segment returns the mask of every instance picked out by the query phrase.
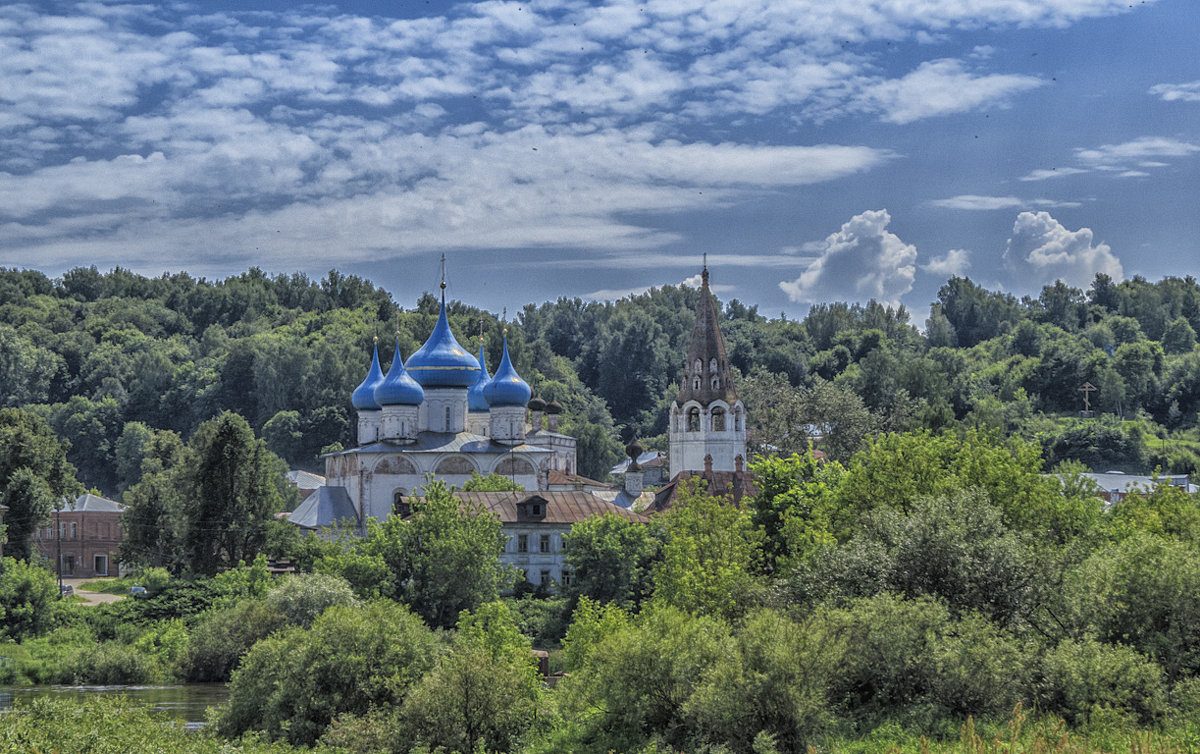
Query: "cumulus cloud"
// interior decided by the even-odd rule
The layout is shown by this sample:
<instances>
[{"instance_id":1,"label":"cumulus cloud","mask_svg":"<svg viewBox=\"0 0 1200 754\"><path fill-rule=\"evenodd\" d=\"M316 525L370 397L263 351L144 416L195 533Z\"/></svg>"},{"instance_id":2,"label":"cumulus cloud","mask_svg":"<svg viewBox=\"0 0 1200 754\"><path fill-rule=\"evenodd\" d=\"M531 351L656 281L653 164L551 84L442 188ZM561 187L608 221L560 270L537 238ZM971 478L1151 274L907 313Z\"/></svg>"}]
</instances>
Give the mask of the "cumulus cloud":
<instances>
[{"instance_id":1,"label":"cumulus cloud","mask_svg":"<svg viewBox=\"0 0 1200 754\"><path fill-rule=\"evenodd\" d=\"M933 274L949 277L954 276L963 276L971 268L967 250L962 249L951 249L942 257L933 257L927 264L922 265L922 269Z\"/></svg>"},{"instance_id":2,"label":"cumulus cloud","mask_svg":"<svg viewBox=\"0 0 1200 754\"><path fill-rule=\"evenodd\" d=\"M912 289L915 276L917 252L915 247L905 243L897 236L887 230L891 215L885 209L864 212L850 219L836 232L826 237L823 250L795 280L779 282L779 286L792 301L799 303L839 300L864 300L872 298L892 305Z\"/></svg>"},{"instance_id":3,"label":"cumulus cloud","mask_svg":"<svg viewBox=\"0 0 1200 754\"><path fill-rule=\"evenodd\" d=\"M1093 232L1089 227L1070 232L1047 212L1021 212L1017 218L1003 256L1004 262L1022 291L1031 292L1059 280L1077 288L1086 288L1098 273L1104 273L1118 280L1124 276L1121 263L1106 243L1093 243Z\"/></svg>"},{"instance_id":4,"label":"cumulus cloud","mask_svg":"<svg viewBox=\"0 0 1200 754\"><path fill-rule=\"evenodd\" d=\"M1180 84L1161 84L1153 86L1148 90L1151 95L1159 96L1164 101L1200 102L1200 81L1194 81Z\"/></svg>"}]
</instances>

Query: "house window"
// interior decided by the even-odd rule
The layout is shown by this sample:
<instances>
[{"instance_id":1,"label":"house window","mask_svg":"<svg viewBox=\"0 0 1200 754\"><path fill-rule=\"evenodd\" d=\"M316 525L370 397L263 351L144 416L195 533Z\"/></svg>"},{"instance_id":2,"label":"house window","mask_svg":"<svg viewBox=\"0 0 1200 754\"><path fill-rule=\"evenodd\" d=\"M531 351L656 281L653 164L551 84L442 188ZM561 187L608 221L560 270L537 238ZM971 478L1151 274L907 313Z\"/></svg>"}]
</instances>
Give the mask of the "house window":
<instances>
[{"instance_id":1,"label":"house window","mask_svg":"<svg viewBox=\"0 0 1200 754\"><path fill-rule=\"evenodd\" d=\"M78 522L70 522L70 539L78 539Z\"/></svg>"},{"instance_id":2,"label":"house window","mask_svg":"<svg viewBox=\"0 0 1200 754\"><path fill-rule=\"evenodd\" d=\"M724 432L726 426L724 409L720 407L714 407L712 411L712 430L715 432Z\"/></svg>"},{"instance_id":3,"label":"house window","mask_svg":"<svg viewBox=\"0 0 1200 754\"><path fill-rule=\"evenodd\" d=\"M531 516L542 516L542 508L540 504L531 504Z\"/></svg>"},{"instance_id":4,"label":"house window","mask_svg":"<svg viewBox=\"0 0 1200 754\"><path fill-rule=\"evenodd\" d=\"M688 410L687 419L687 431L692 432L696 432L700 430L700 413L698 407L693 407Z\"/></svg>"},{"instance_id":5,"label":"house window","mask_svg":"<svg viewBox=\"0 0 1200 754\"><path fill-rule=\"evenodd\" d=\"M528 552L528 534L519 534L517 537L517 553L524 553Z\"/></svg>"},{"instance_id":6,"label":"house window","mask_svg":"<svg viewBox=\"0 0 1200 754\"><path fill-rule=\"evenodd\" d=\"M539 584L544 587L549 587L551 584L551 571L547 569L543 569L540 573L540 579Z\"/></svg>"},{"instance_id":7,"label":"house window","mask_svg":"<svg viewBox=\"0 0 1200 754\"><path fill-rule=\"evenodd\" d=\"M541 534L539 541L539 551L543 553L549 553L551 550L550 543L550 534Z\"/></svg>"},{"instance_id":8,"label":"house window","mask_svg":"<svg viewBox=\"0 0 1200 754\"><path fill-rule=\"evenodd\" d=\"M563 570L562 575L561 584L565 587L572 586L574 579L573 571L569 570Z\"/></svg>"}]
</instances>

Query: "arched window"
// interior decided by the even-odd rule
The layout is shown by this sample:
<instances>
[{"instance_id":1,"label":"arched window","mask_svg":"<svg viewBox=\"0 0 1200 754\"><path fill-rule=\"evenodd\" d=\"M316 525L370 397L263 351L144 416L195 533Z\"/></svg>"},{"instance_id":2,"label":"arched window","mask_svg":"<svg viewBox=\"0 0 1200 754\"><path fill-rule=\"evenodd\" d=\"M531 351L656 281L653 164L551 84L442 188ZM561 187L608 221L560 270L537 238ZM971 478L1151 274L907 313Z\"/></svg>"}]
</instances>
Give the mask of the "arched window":
<instances>
[{"instance_id":1,"label":"arched window","mask_svg":"<svg viewBox=\"0 0 1200 754\"><path fill-rule=\"evenodd\" d=\"M710 365L709 369L710 373L714 373L715 374L718 370L718 362L715 357L710 360Z\"/></svg>"},{"instance_id":2,"label":"arched window","mask_svg":"<svg viewBox=\"0 0 1200 754\"><path fill-rule=\"evenodd\" d=\"M712 431L717 432L724 432L726 424L725 417L725 410L719 406L712 409Z\"/></svg>"},{"instance_id":3,"label":"arched window","mask_svg":"<svg viewBox=\"0 0 1200 754\"><path fill-rule=\"evenodd\" d=\"M715 390L719 389L720 385L720 380L718 376L713 376L711 382L711 387Z\"/></svg>"},{"instance_id":4,"label":"arched window","mask_svg":"<svg viewBox=\"0 0 1200 754\"><path fill-rule=\"evenodd\" d=\"M701 359L697 359L694 364L693 371L698 374L702 372L703 367Z\"/></svg>"},{"instance_id":5,"label":"arched window","mask_svg":"<svg viewBox=\"0 0 1200 754\"><path fill-rule=\"evenodd\" d=\"M687 419L687 431L692 432L696 432L700 430L700 412L697 407L693 407L688 410Z\"/></svg>"},{"instance_id":6,"label":"arched window","mask_svg":"<svg viewBox=\"0 0 1200 754\"><path fill-rule=\"evenodd\" d=\"M697 376L693 378L693 390L700 390L700 378L701 377Z\"/></svg>"},{"instance_id":7,"label":"arched window","mask_svg":"<svg viewBox=\"0 0 1200 754\"><path fill-rule=\"evenodd\" d=\"M734 409L734 431L741 431L742 427L742 415L740 409Z\"/></svg>"}]
</instances>

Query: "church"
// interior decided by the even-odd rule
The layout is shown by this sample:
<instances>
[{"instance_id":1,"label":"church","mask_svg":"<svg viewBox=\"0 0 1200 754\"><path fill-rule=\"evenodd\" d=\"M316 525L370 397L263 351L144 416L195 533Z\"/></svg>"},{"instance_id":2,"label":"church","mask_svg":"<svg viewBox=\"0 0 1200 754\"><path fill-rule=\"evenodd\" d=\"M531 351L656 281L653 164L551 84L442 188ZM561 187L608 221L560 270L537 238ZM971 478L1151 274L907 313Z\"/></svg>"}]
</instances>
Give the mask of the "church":
<instances>
[{"instance_id":1,"label":"church","mask_svg":"<svg viewBox=\"0 0 1200 754\"><path fill-rule=\"evenodd\" d=\"M326 456L326 482L291 514L293 524L312 530L341 521L353 521L361 530L367 517L382 520L407 508L403 500L419 491L431 476L460 489L473 475L501 474L551 505L558 493L551 490L551 473L576 474L576 439L558 432L557 420L562 406L532 398L530 386L520 377L509 358L507 336L494 376L488 373L481 342L478 358L466 350L453 335L447 318L444 281L438 319L426 342L404 361L397 347L386 375L381 366L376 343L367 376L350 397L358 417L357 446ZM734 387L705 265L695 322L680 391L669 412L670 481L655 497L651 510L667 509L680 480L700 476L714 493L732 492L737 497L750 486L745 466L746 416ZM641 495L641 471L633 469L624 475L630 503ZM619 507L606 502L596 508L596 514Z\"/></svg>"}]
</instances>

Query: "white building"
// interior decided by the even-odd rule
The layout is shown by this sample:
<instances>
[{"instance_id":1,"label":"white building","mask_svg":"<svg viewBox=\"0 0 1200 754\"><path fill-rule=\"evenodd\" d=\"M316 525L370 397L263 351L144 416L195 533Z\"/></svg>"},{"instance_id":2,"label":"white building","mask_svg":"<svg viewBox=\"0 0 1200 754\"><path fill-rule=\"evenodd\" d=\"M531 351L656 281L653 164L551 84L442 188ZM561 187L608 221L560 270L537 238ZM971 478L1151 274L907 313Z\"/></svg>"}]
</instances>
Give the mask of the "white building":
<instances>
[{"instance_id":1,"label":"white building","mask_svg":"<svg viewBox=\"0 0 1200 754\"><path fill-rule=\"evenodd\" d=\"M494 376L488 376L481 346L478 360L456 341L447 319L443 284L442 304L437 322L427 341L405 361L397 348L386 376L380 367L377 344L367 376L351 397L358 414L358 445L326 456L326 492L311 497L292 514L292 521L308 529L332 524L331 515L344 520L352 510L356 526L363 527L366 517L385 520L405 496L417 494L430 476L461 488L475 473L504 475L527 490L547 489L551 469L574 473L576 466L576 439L558 432L556 420L543 430L540 412L533 428L526 421L532 391L512 367L506 336L501 360Z\"/></svg>"}]
</instances>

